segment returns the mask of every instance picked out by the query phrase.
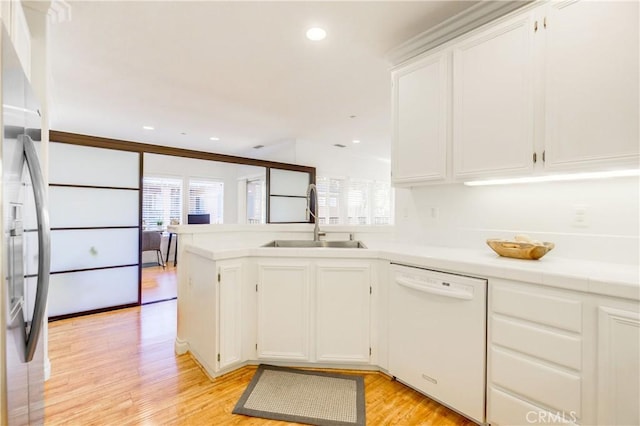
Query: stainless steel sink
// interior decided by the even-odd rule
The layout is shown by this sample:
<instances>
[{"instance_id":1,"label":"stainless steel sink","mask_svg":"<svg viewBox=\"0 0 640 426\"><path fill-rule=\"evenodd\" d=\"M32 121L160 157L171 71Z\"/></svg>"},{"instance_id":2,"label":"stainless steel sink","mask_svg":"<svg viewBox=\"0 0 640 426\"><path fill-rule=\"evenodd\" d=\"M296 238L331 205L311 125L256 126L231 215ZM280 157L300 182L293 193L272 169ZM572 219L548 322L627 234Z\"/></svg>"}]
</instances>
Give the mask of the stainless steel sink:
<instances>
[{"instance_id":1,"label":"stainless steel sink","mask_svg":"<svg viewBox=\"0 0 640 426\"><path fill-rule=\"evenodd\" d=\"M275 240L261 246L264 247L293 248L360 248L364 249L367 247L360 241L349 240L343 241L324 241L302 240Z\"/></svg>"}]
</instances>

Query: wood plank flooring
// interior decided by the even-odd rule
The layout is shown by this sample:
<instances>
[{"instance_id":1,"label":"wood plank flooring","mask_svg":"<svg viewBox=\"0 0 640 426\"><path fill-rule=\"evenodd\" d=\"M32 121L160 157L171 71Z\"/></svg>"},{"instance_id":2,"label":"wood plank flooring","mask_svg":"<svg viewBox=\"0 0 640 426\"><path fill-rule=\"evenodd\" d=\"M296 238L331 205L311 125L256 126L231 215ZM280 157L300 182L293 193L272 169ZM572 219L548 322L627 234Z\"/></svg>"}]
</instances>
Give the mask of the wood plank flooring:
<instances>
[{"instance_id":1,"label":"wood plank flooring","mask_svg":"<svg viewBox=\"0 0 640 426\"><path fill-rule=\"evenodd\" d=\"M52 425L246 425L279 425L287 423L231 414L232 409L254 374L255 367L248 366L211 381L189 355L175 355L173 347L176 330L176 301L168 301L149 305L53 322L49 324L49 354L52 366L51 378L45 384L45 425ZM474 425L471 421L382 374L360 372L365 378L367 425Z\"/></svg>"},{"instance_id":2,"label":"wood plank flooring","mask_svg":"<svg viewBox=\"0 0 640 426\"><path fill-rule=\"evenodd\" d=\"M177 297L177 271L172 262L167 262L166 268L159 266L142 267L142 278L141 282L142 294L142 304L164 300L166 300Z\"/></svg>"}]
</instances>

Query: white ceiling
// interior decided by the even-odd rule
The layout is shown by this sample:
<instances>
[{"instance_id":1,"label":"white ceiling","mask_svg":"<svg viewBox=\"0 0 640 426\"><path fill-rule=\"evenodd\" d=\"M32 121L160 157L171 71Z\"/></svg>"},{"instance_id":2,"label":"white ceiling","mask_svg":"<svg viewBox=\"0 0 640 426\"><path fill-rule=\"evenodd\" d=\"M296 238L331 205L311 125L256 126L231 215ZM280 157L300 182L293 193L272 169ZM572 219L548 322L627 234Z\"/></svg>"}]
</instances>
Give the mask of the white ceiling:
<instances>
[{"instance_id":1,"label":"white ceiling","mask_svg":"<svg viewBox=\"0 0 640 426\"><path fill-rule=\"evenodd\" d=\"M106 137L236 155L256 156L251 147L258 144L269 146L283 141L302 140L329 146L340 142L366 155L388 158L391 138L390 75L385 55L390 49L474 4L468 1L363 1L351 2L141 1L71 1L71 21L52 25L51 32L52 99L51 104L52 129ZM311 42L303 36L308 27L323 26L329 35L323 42ZM141 129L145 125L156 127L153 131ZM360 145L351 144L352 139L362 140ZM211 136L220 137L219 141L208 140Z\"/></svg>"}]
</instances>

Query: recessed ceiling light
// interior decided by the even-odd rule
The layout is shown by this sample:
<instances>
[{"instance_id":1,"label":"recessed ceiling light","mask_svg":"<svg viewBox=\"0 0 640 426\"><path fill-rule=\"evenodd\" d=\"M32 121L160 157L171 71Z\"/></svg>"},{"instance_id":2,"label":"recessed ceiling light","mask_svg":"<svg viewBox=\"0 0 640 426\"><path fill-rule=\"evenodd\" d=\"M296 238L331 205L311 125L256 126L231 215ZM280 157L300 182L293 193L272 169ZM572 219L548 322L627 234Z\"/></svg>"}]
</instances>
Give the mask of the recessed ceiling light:
<instances>
[{"instance_id":1,"label":"recessed ceiling light","mask_svg":"<svg viewBox=\"0 0 640 426\"><path fill-rule=\"evenodd\" d=\"M143 126L143 129L146 130L154 130L154 127L152 126L148 126L147 125Z\"/></svg>"},{"instance_id":2,"label":"recessed ceiling light","mask_svg":"<svg viewBox=\"0 0 640 426\"><path fill-rule=\"evenodd\" d=\"M210 137L209 139L213 141L218 141L221 140L217 137Z\"/></svg>"},{"instance_id":3,"label":"recessed ceiling light","mask_svg":"<svg viewBox=\"0 0 640 426\"><path fill-rule=\"evenodd\" d=\"M353 145L354 144L358 144L362 141L355 139L357 140L352 140Z\"/></svg>"},{"instance_id":4,"label":"recessed ceiling light","mask_svg":"<svg viewBox=\"0 0 640 426\"><path fill-rule=\"evenodd\" d=\"M307 38L313 41L318 41L323 40L326 36L326 31L323 29L318 27L314 27L307 30L306 35Z\"/></svg>"}]
</instances>

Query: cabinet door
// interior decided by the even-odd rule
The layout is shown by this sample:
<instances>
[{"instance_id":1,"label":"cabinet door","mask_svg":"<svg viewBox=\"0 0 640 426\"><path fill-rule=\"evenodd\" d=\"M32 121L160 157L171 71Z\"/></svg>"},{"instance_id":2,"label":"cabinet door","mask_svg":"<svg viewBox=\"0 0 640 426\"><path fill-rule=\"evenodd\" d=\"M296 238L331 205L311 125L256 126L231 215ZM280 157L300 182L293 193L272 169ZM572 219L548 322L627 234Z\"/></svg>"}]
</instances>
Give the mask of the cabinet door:
<instances>
[{"instance_id":1,"label":"cabinet door","mask_svg":"<svg viewBox=\"0 0 640 426\"><path fill-rule=\"evenodd\" d=\"M638 402L640 398L640 383L638 379L640 375L640 315L637 311L630 311L603 306L598 308L598 335L597 339L598 349L598 424L615 425L623 425L640 424L640 413L638 409Z\"/></svg>"},{"instance_id":2,"label":"cabinet door","mask_svg":"<svg viewBox=\"0 0 640 426\"><path fill-rule=\"evenodd\" d=\"M228 366L242 361L242 311L241 307L242 299L242 270L241 263L221 263L218 270L219 276L218 294L216 298L219 302L219 317L218 321L219 325L218 344L218 368L222 369Z\"/></svg>"},{"instance_id":3,"label":"cabinet door","mask_svg":"<svg viewBox=\"0 0 640 426\"><path fill-rule=\"evenodd\" d=\"M310 304L309 300L310 274L310 265L305 262L288 262L281 264L261 264L258 268L259 279L258 290L258 358L263 358L297 360L309 360L309 318Z\"/></svg>"},{"instance_id":4,"label":"cabinet door","mask_svg":"<svg viewBox=\"0 0 640 426\"><path fill-rule=\"evenodd\" d=\"M479 33L461 42L454 47L453 66L453 143L454 177L459 179L505 175L527 172L533 170L533 152L534 148L533 45L534 26L532 14L525 14Z\"/></svg>"},{"instance_id":5,"label":"cabinet door","mask_svg":"<svg viewBox=\"0 0 640 426\"><path fill-rule=\"evenodd\" d=\"M447 171L447 153L449 105L450 90L449 85L449 50L430 56L393 73L393 124L394 128L393 145L393 182L397 184L408 184L429 181L436 181L445 179Z\"/></svg>"},{"instance_id":6,"label":"cabinet door","mask_svg":"<svg viewBox=\"0 0 640 426\"><path fill-rule=\"evenodd\" d=\"M545 167L552 169L594 165L623 165L638 166L639 143L639 46L638 27L639 3L635 1L572 1L574 2L551 2L546 24L547 56L545 111L546 116L545 157Z\"/></svg>"},{"instance_id":7,"label":"cabinet door","mask_svg":"<svg viewBox=\"0 0 640 426\"><path fill-rule=\"evenodd\" d=\"M361 263L352 264L318 264L316 276L316 361L369 362L370 340L370 265Z\"/></svg>"}]
</instances>

